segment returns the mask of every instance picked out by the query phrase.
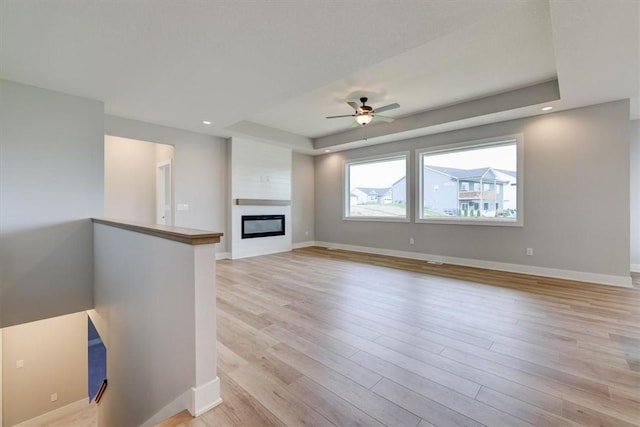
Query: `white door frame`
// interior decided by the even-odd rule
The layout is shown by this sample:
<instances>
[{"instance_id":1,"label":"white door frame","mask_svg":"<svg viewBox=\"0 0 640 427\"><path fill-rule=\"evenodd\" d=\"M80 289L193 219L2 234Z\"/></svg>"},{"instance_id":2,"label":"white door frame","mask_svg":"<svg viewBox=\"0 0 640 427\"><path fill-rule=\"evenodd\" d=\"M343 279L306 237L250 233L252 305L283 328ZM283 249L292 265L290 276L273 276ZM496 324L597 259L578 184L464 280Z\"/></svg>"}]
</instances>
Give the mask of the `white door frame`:
<instances>
[{"instance_id":1,"label":"white door frame","mask_svg":"<svg viewBox=\"0 0 640 427\"><path fill-rule=\"evenodd\" d=\"M174 221L173 202L173 187L172 164L172 160L157 163L156 168L156 223L162 225L173 225Z\"/></svg>"}]
</instances>

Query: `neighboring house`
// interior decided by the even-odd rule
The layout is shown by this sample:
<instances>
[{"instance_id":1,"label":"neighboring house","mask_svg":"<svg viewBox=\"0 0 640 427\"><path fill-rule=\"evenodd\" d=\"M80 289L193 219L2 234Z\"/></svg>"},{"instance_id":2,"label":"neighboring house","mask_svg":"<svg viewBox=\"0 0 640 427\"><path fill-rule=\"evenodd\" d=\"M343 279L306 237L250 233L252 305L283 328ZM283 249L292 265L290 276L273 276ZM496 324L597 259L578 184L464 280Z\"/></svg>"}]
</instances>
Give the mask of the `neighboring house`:
<instances>
[{"instance_id":1,"label":"neighboring house","mask_svg":"<svg viewBox=\"0 0 640 427\"><path fill-rule=\"evenodd\" d=\"M351 191L351 204L370 204L374 203L383 204L388 204L392 203L392 188L370 188L358 187ZM354 195L356 201L353 203Z\"/></svg>"},{"instance_id":2,"label":"neighboring house","mask_svg":"<svg viewBox=\"0 0 640 427\"><path fill-rule=\"evenodd\" d=\"M392 184L392 198L394 204L406 204L406 175L399 179L399 180Z\"/></svg>"},{"instance_id":3,"label":"neighboring house","mask_svg":"<svg viewBox=\"0 0 640 427\"><path fill-rule=\"evenodd\" d=\"M448 173L442 170L425 166L423 170L423 203L425 209L443 214L452 215L457 215L458 205L458 182L452 172Z\"/></svg>"},{"instance_id":4,"label":"neighboring house","mask_svg":"<svg viewBox=\"0 0 640 427\"><path fill-rule=\"evenodd\" d=\"M504 191L503 196L503 209L508 210L517 210L517 179L516 172L507 170L499 169L494 169L494 170L501 180L505 181L503 188Z\"/></svg>"},{"instance_id":5,"label":"neighboring house","mask_svg":"<svg viewBox=\"0 0 640 427\"><path fill-rule=\"evenodd\" d=\"M504 203L505 189L513 184L513 193L516 185L515 172L495 169L488 167L473 169L462 169L425 165L423 173L423 197L425 209L441 214L469 216L474 215L491 216L502 215L505 209L515 209L515 193L510 194L510 203L514 207L506 207Z\"/></svg>"}]
</instances>

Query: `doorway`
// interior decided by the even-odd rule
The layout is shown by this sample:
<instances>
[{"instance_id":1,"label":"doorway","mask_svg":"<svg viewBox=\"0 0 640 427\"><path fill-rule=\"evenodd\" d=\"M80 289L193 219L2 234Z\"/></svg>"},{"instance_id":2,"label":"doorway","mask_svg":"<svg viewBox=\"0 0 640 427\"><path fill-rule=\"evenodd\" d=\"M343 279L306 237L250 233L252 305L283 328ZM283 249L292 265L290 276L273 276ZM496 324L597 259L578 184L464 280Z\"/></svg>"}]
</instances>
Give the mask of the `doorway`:
<instances>
[{"instance_id":1,"label":"doorway","mask_svg":"<svg viewBox=\"0 0 640 427\"><path fill-rule=\"evenodd\" d=\"M171 202L175 199L173 193L173 181L175 173L173 166L174 154L174 147L170 145L130 139L105 135L105 217L110 218L150 225L156 224L173 225L175 213Z\"/></svg>"}]
</instances>

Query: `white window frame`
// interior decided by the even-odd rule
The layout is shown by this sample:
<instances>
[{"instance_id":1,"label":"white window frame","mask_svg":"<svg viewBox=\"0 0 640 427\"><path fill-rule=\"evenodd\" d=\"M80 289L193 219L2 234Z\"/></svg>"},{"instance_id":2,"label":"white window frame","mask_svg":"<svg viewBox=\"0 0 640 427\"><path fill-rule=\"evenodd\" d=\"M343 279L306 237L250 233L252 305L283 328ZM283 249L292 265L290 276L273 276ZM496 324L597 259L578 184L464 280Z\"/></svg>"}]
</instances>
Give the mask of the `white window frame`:
<instances>
[{"instance_id":1,"label":"white window frame","mask_svg":"<svg viewBox=\"0 0 640 427\"><path fill-rule=\"evenodd\" d=\"M345 159L343 163L343 181L342 185L343 197L342 215L344 221L364 221L387 222L398 222L407 223L411 221L410 215L412 207L411 188L413 188L413 183L411 178L410 155L410 151L399 152L354 159ZM405 179L406 183L405 187L406 195L405 194L406 204L405 217L369 216L349 216L348 214L350 207L350 188L349 166L361 163L370 163L380 161L399 159L405 157Z\"/></svg>"},{"instance_id":2,"label":"white window frame","mask_svg":"<svg viewBox=\"0 0 640 427\"><path fill-rule=\"evenodd\" d=\"M520 227L524 226L524 161L523 157L524 147L524 141L523 134L508 135L477 140L468 141L440 146L425 148L415 150L415 158L418 181L415 194L416 206L415 213L416 223L468 225L493 226ZM512 142L513 140L516 144L517 182L516 196L517 198L517 218L514 220L494 218L484 218L474 219L454 217L434 217L424 218L422 210L424 193L423 190L423 174L422 159L424 154L430 154L460 151L468 147L494 146Z\"/></svg>"}]
</instances>

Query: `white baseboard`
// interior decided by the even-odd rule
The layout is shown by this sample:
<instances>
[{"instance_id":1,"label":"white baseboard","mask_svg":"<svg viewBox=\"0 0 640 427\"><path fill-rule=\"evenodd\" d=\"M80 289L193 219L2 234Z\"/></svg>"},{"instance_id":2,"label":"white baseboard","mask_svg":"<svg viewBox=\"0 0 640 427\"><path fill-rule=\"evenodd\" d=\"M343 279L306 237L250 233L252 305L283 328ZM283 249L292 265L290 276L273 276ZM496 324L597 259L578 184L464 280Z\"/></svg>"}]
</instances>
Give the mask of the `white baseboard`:
<instances>
[{"instance_id":1,"label":"white baseboard","mask_svg":"<svg viewBox=\"0 0 640 427\"><path fill-rule=\"evenodd\" d=\"M315 241L309 241L305 242L293 243L290 248L282 248L274 250L253 251L240 253L233 256L230 252L218 253L216 255L216 260L225 259L238 259L257 256L267 255L277 253L287 252L291 250L296 249L314 246L317 246Z\"/></svg>"},{"instance_id":2,"label":"white baseboard","mask_svg":"<svg viewBox=\"0 0 640 427\"><path fill-rule=\"evenodd\" d=\"M197 388L191 388L187 390L147 420L141 427L152 427L165 420L185 410L189 411L192 416L197 417L223 402L222 401L220 391L220 382L218 376L215 379Z\"/></svg>"},{"instance_id":3,"label":"white baseboard","mask_svg":"<svg viewBox=\"0 0 640 427\"><path fill-rule=\"evenodd\" d=\"M631 266L630 271L634 273L640 273L640 264L631 264Z\"/></svg>"},{"instance_id":4,"label":"white baseboard","mask_svg":"<svg viewBox=\"0 0 640 427\"><path fill-rule=\"evenodd\" d=\"M33 427L47 425L60 418L80 411L88 407L90 403L88 398L85 398L59 408L15 425L14 427Z\"/></svg>"},{"instance_id":5,"label":"white baseboard","mask_svg":"<svg viewBox=\"0 0 640 427\"><path fill-rule=\"evenodd\" d=\"M258 256L274 254L279 253L288 252L292 250L291 245L286 247L277 248L271 249L267 249L248 251L240 252L231 255L230 259L237 259L248 258Z\"/></svg>"},{"instance_id":6,"label":"white baseboard","mask_svg":"<svg viewBox=\"0 0 640 427\"><path fill-rule=\"evenodd\" d=\"M215 379L199 387L191 389L192 401L192 405L189 410L192 415L196 417L199 416L222 403L220 388L220 381L217 376Z\"/></svg>"},{"instance_id":7,"label":"white baseboard","mask_svg":"<svg viewBox=\"0 0 640 427\"><path fill-rule=\"evenodd\" d=\"M631 277L601 274L559 269L524 265L445 256L436 255L413 252L359 246L316 241L315 245L320 247L333 248L359 252L428 261L432 261L456 265L481 268L525 274L571 280L580 281L598 284L630 288L632 285Z\"/></svg>"},{"instance_id":8,"label":"white baseboard","mask_svg":"<svg viewBox=\"0 0 640 427\"><path fill-rule=\"evenodd\" d=\"M318 245L315 241L308 241L304 242L295 243L292 245L292 249L297 249L315 246L319 246Z\"/></svg>"}]
</instances>

